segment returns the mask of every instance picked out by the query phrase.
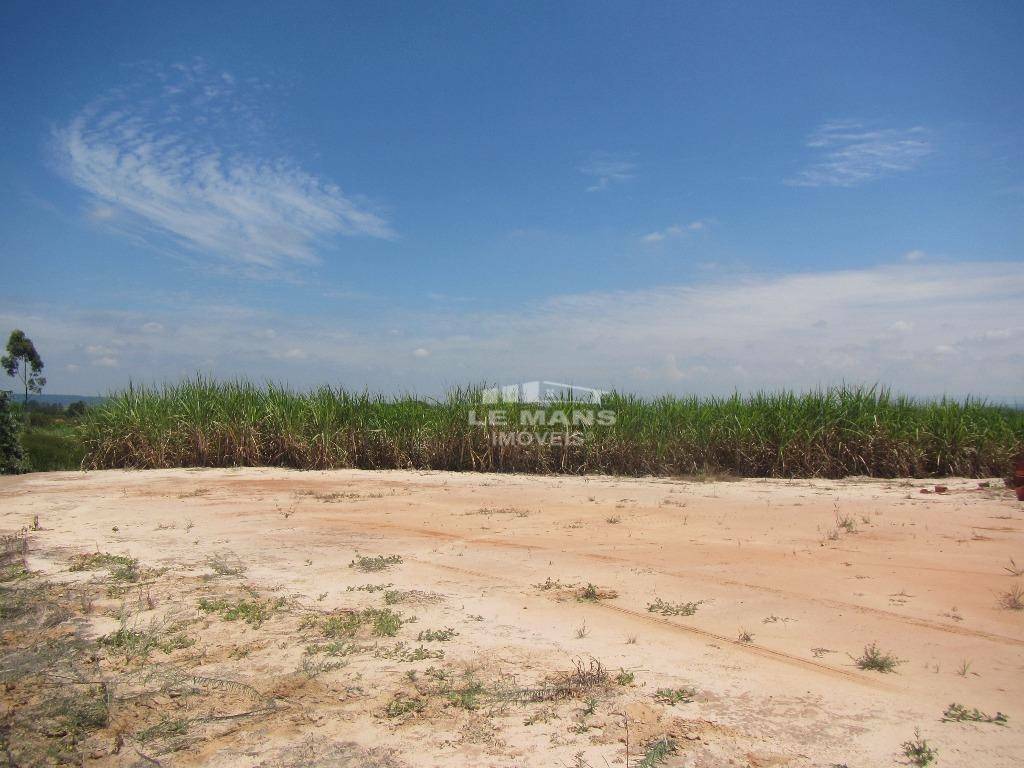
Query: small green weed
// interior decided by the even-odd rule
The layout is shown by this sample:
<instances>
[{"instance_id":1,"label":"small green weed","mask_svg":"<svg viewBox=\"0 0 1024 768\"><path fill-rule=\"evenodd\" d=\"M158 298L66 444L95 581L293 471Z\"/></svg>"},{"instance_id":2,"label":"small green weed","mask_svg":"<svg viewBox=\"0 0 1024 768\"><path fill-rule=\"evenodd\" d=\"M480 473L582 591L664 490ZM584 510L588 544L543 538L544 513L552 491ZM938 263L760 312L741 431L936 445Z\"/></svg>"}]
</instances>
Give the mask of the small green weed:
<instances>
[{"instance_id":1,"label":"small green weed","mask_svg":"<svg viewBox=\"0 0 1024 768\"><path fill-rule=\"evenodd\" d=\"M240 599L232 601L223 598L212 600L201 598L198 604L198 610L207 613L215 613L226 621L233 621L241 619L254 628L258 628L273 615L275 611L283 607L286 602L284 598L268 601Z\"/></svg>"},{"instance_id":2,"label":"small green weed","mask_svg":"<svg viewBox=\"0 0 1024 768\"><path fill-rule=\"evenodd\" d=\"M934 747L930 746L927 740L920 737L919 729L915 729L914 738L903 743L902 747L903 753L906 757L913 765L921 767L926 766L933 762L937 757L938 751Z\"/></svg>"},{"instance_id":3,"label":"small green weed","mask_svg":"<svg viewBox=\"0 0 1024 768\"><path fill-rule=\"evenodd\" d=\"M696 695L696 689L692 687L682 687L678 688L661 688L656 691L654 695L655 700L661 703L673 706L680 703L691 703Z\"/></svg>"},{"instance_id":4,"label":"small green weed","mask_svg":"<svg viewBox=\"0 0 1024 768\"><path fill-rule=\"evenodd\" d=\"M398 694L389 702L385 709L385 715L389 718L395 718L404 716L409 714L422 712L426 706L426 701L417 697L408 697Z\"/></svg>"},{"instance_id":5,"label":"small green weed","mask_svg":"<svg viewBox=\"0 0 1024 768\"><path fill-rule=\"evenodd\" d=\"M871 670L886 673L890 673L895 672L898 665L905 662L889 652L882 652L876 643L865 646L862 656L853 659L857 667L863 670Z\"/></svg>"},{"instance_id":6,"label":"small green weed","mask_svg":"<svg viewBox=\"0 0 1024 768\"><path fill-rule=\"evenodd\" d=\"M634 768L655 768L663 764L676 749L676 745L674 741L667 737L663 737L648 744L640 761L634 764Z\"/></svg>"},{"instance_id":7,"label":"small green weed","mask_svg":"<svg viewBox=\"0 0 1024 768\"><path fill-rule=\"evenodd\" d=\"M430 641L445 642L449 641L460 633L449 627L442 630L433 630L429 629L420 632L417 637L417 642Z\"/></svg>"},{"instance_id":8,"label":"small green weed","mask_svg":"<svg viewBox=\"0 0 1024 768\"><path fill-rule=\"evenodd\" d=\"M1005 714L998 712L993 716L985 713L975 708L968 708L963 705L957 703L953 703L947 707L943 714L942 721L952 721L961 722L965 721L987 723L991 723L1001 725L1006 725L1008 719Z\"/></svg>"}]
</instances>

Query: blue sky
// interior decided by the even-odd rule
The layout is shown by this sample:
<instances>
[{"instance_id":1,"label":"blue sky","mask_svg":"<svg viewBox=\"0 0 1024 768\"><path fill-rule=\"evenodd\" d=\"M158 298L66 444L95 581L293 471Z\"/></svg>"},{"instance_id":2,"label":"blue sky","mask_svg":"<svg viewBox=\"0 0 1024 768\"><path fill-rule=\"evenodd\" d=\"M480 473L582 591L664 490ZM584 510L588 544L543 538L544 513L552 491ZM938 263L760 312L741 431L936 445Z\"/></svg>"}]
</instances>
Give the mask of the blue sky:
<instances>
[{"instance_id":1,"label":"blue sky","mask_svg":"<svg viewBox=\"0 0 1024 768\"><path fill-rule=\"evenodd\" d=\"M999 398L1024 397L1024 6L1007 3L690 4L562 3L188 4L7 2L0 13L0 261L0 333L20 326L34 339L47 363L48 391L94 394L134 381L157 382L195 373L434 394L453 384L549 379L650 394L810 387L840 382L884 383L915 394L970 393Z\"/></svg>"}]
</instances>

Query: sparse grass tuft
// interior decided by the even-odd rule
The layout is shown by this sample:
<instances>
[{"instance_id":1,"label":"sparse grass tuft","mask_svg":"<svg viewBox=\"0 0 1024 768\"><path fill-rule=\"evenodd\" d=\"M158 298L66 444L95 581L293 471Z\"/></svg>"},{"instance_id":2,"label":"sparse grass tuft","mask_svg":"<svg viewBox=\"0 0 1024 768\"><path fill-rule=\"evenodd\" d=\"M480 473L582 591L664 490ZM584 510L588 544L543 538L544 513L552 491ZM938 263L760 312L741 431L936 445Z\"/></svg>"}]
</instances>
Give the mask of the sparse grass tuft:
<instances>
[{"instance_id":1,"label":"sparse grass tuft","mask_svg":"<svg viewBox=\"0 0 1024 768\"><path fill-rule=\"evenodd\" d=\"M174 718L171 718L162 720L156 724L140 731L136 733L135 738L142 744L153 741L170 738L177 736L182 736L188 733L190 721L186 719Z\"/></svg>"},{"instance_id":2,"label":"sparse grass tuft","mask_svg":"<svg viewBox=\"0 0 1024 768\"><path fill-rule=\"evenodd\" d=\"M737 641L742 644L747 644L753 642L754 636L752 633L745 629L741 629L738 634Z\"/></svg>"},{"instance_id":3,"label":"sparse grass tuft","mask_svg":"<svg viewBox=\"0 0 1024 768\"><path fill-rule=\"evenodd\" d=\"M98 570L105 569L109 571L112 579L119 581L132 582L138 581L140 577L139 564L136 559L125 555L117 555L97 552L95 553L82 554L72 557L69 570L74 572Z\"/></svg>"},{"instance_id":4,"label":"sparse grass tuft","mask_svg":"<svg viewBox=\"0 0 1024 768\"><path fill-rule=\"evenodd\" d=\"M841 515L837 512L836 517L836 530L841 528L847 532L852 534L857 532L856 520L852 516L846 515Z\"/></svg>"},{"instance_id":5,"label":"sparse grass tuft","mask_svg":"<svg viewBox=\"0 0 1024 768\"><path fill-rule=\"evenodd\" d=\"M1011 576L1018 577L1024 575L1024 566L1018 566L1012 557L1009 560L1009 565L1003 567Z\"/></svg>"},{"instance_id":6,"label":"sparse grass tuft","mask_svg":"<svg viewBox=\"0 0 1024 768\"><path fill-rule=\"evenodd\" d=\"M76 740L91 732L107 726L109 718L109 704L103 686L90 686L84 690L77 691L69 695L62 696L50 702L44 715L58 723L57 727Z\"/></svg>"},{"instance_id":7,"label":"sparse grass tuft","mask_svg":"<svg viewBox=\"0 0 1024 768\"><path fill-rule=\"evenodd\" d=\"M1000 595L998 601L1000 606L1005 609L1012 610L1020 610L1024 609L1024 585L1016 584L1011 588Z\"/></svg>"},{"instance_id":8,"label":"sparse grass tuft","mask_svg":"<svg viewBox=\"0 0 1024 768\"><path fill-rule=\"evenodd\" d=\"M566 584L558 580L552 579L549 575L545 580L546 581L534 585L535 588L542 591L548 591L556 589L565 589L571 587L571 584Z\"/></svg>"},{"instance_id":9,"label":"sparse grass tuft","mask_svg":"<svg viewBox=\"0 0 1024 768\"><path fill-rule=\"evenodd\" d=\"M154 623L145 628L129 627L124 621L116 632L98 638L99 645L117 652L124 657L126 663L138 660L144 662L154 650L159 650L166 654L171 654L176 650L192 646L196 641L183 632ZM164 630L171 629L170 633Z\"/></svg>"},{"instance_id":10,"label":"sparse grass tuft","mask_svg":"<svg viewBox=\"0 0 1024 768\"><path fill-rule=\"evenodd\" d=\"M615 678L617 684L621 686L628 686L633 684L635 680L635 674L631 671L626 671L625 669L621 669L619 674Z\"/></svg>"},{"instance_id":11,"label":"sparse grass tuft","mask_svg":"<svg viewBox=\"0 0 1024 768\"><path fill-rule=\"evenodd\" d=\"M886 673L891 673L896 671L897 666L905 662L890 653L881 651L876 642L866 646L861 656L854 659L856 666L863 670L871 670Z\"/></svg>"},{"instance_id":12,"label":"sparse grass tuft","mask_svg":"<svg viewBox=\"0 0 1024 768\"><path fill-rule=\"evenodd\" d=\"M231 552L224 552L211 555L207 560L207 564L216 575L221 576L241 576L245 574L247 567L243 561L235 554Z\"/></svg>"}]
</instances>

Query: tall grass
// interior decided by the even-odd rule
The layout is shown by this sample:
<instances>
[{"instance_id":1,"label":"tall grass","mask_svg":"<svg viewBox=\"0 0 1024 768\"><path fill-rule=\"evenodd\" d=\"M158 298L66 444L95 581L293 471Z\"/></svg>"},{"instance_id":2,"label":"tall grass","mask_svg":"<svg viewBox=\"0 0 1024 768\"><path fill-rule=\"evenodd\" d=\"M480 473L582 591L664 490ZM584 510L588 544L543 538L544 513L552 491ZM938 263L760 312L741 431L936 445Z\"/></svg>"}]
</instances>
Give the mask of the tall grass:
<instances>
[{"instance_id":1,"label":"tall grass","mask_svg":"<svg viewBox=\"0 0 1024 768\"><path fill-rule=\"evenodd\" d=\"M1024 412L971 400L918 401L879 389L838 388L797 395L787 392L725 397L665 397L649 400L618 393L606 397L599 408L615 412L615 424L577 427L578 445L495 443L500 427L471 425L471 411L480 421L490 406L481 405L479 389L454 390L442 401L403 397L391 398L328 388L299 393L280 387L197 379L161 388L131 387L88 412L82 428L86 468L135 468L251 466L279 466L306 469L353 467L492 471L680 475L711 473L780 477L1006 475L1014 455L1024 449ZM535 406L513 403L500 406L510 424L519 424L519 415ZM548 413L560 409L571 415L594 407L568 401L547 407Z\"/></svg>"}]
</instances>

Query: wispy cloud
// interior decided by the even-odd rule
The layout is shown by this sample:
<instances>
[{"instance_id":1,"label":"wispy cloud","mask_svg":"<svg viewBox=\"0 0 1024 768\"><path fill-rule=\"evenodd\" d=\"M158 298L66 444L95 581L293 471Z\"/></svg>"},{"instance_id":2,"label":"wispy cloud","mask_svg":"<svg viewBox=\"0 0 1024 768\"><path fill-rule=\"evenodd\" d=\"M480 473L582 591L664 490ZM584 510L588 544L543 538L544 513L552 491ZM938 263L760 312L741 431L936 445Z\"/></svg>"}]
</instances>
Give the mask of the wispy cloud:
<instances>
[{"instance_id":1,"label":"wispy cloud","mask_svg":"<svg viewBox=\"0 0 1024 768\"><path fill-rule=\"evenodd\" d=\"M363 313L332 317L215 305L198 300L153 302L149 311L99 312L65 306L10 304L0 307L0 327L26 327L47 359L52 391L101 391L128 381L174 379L202 370L224 377L246 375L257 380L287 376L296 387L340 380L388 392L413 391L435 394L454 384L545 378L642 393L679 392L724 393L783 387L800 389L843 382L892 385L897 390L921 395L962 394L1017 398L1024 375L1024 318L1019 307L1024 281L1015 263L901 262L887 266L837 272L811 272L779 276L736 275L697 284L603 293L571 294L494 311L450 307L417 313L392 312L385 327Z\"/></svg>"},{"instance_id":2,"label":"wispy cloud","mask_svg":"<svg viewBox=\"0 0 1024 768\"><path fill-rule=\"evenodd\" d=\"M254 84L240 84L230 73L212 72L201 61L154 73L91 104L56 132L60 170L90 197L88 218L162 247L188 251L202 258L218 259L262 269L274 269L292 263L316 263L320 249L330 246L340 236L392 237L394 233L386 220L362 201L344 193L337 185L302 169L288 159L261 153L261 142L253 140L253 125L260 125L260 115L248 95Z\"/></svg>"},{"instance_id":3,"label":"wispy cloud","mask_svg":"<svg viewBox=\"0 0 1024 768\"><path fill-rule=\"evenodd\" d=\"M696 220L684 225L672 225L661 230L654 231L643 236L641 239L644 243L654 244L667 240L681 238L707 228L708 222L701 220Z\"/></svg>"},{"instance_id":4,"label":"wispy cloud","mask_svg":"<svg viewBox=\"0 0 1024 768\"><path fill-rule=\"evenodd\" d=\"M614 184L624 182L634 178L637 167L635 163L630 160L604 152L594 153L578 170L592 179L592 183L586 188L586 192L595 192L607 189Z\"/></svg>"},{"instance_id":5,"label":"wispy cloud","mask_svg":"<svg viewBox=\"0 0 1024 768\"><path fill-rule=\"evenodd\" d=\"M934 149L927 130L920 126L907 129L887 128L869 128L856 121L830 121L821 126L808 138L806 145L818 156L815 161L786 181L788 185L812 187L828 186L849 187L868 182L896 173L912 170Z\"/></svg>"}]
</instances>

